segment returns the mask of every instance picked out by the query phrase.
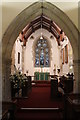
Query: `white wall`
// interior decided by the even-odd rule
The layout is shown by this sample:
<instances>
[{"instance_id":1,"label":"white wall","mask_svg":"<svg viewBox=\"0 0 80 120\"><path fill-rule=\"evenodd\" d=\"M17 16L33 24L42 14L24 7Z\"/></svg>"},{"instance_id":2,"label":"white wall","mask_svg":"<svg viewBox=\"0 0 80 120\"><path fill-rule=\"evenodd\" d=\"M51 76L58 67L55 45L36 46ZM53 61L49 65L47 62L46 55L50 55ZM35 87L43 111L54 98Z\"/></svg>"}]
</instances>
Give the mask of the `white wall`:
<instances>
[{"instance_id":1,"label":"white wall","mask_svg":"<svg viewBox=\"0 0 80 120\"><path fill-rule=\"evenodd\" d=\"M64 64L62 64L62 74L65 75L68 73L73 73L74 72L73 69L73 54L71 45L68 38L66 39L68 40L64 40L62 43L62 47L60 48L63 49L64 47ZM65 62L65 47L67 44L68 46L68 63Z\"/></svg>"},{"instance_id":2,"label":"white wall","mask_svg":"<svg viewBox=\"0 0 80 120\"><path fill-rule=\"evenodd\" d=\"M15 65L18 71L18 68L21 72L22 70L22 45L21 44L23 43L20 42L18 38L17 39L15 42ZM18 64L18 51L20 54L20 64Z\"/></svg>"}]
</instances>

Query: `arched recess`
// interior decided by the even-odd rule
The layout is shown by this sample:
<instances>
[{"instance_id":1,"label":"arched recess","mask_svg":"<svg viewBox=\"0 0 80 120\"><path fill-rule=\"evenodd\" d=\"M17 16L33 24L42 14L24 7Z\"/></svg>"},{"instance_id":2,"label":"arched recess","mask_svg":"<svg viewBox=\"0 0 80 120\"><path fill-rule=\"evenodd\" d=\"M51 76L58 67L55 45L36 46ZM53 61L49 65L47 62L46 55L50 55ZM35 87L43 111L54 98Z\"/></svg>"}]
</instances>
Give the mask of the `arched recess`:
<instances>
[{"instance_id":1,"label":"arched recess","mask_svg":"<svg viewBox=\"0 0 80 120\"><path fill-rule=\"evenodd\" d=\"M51 66L51 62L50 62L52 59L52 54L51 49L52 47L51 42L44 34L43 36L44 40L46 40L48 47L49 53L48 51L49 57L49 68ZM34 65L35 67L35 54L36 46L39 40L40 40L40 36L38 36L35 40L33 44L33 48L32 46L33 50L32 49L33 54ZM40 65L39 66L40 68ZM46 65L46 67L47 67L47 66Z\"/></svg>"},{"instance_id":2,"label":"arched recess","mask_svg":"<svg viewBox=\"0 0 80 120\"><path fill-rule=\"evenodd\" d=\"M80 76L79 74L80 68L80 58L79 54L80 52L80 48L78 38L79 33L76 27L75 26L68 17L65 13L52 4L48 2L35 2L35 3L31 5L25 9L14 19L5 32L2 39L2 66L3 72L2 70L3 74L3 100L6 99L8 100L10 97L10 84L9 79L11 64L11 54L13 46L14 43L17 37L24 27L30 22L38 16L42 14L42 11L44 15L46 15L52 20L65 32L69 39L73 49L74 59L74 69L76 82L75 91L78 92L80 91L80 87L79 83L80 84L79 80Z\"/></svg>"}]
</instances>

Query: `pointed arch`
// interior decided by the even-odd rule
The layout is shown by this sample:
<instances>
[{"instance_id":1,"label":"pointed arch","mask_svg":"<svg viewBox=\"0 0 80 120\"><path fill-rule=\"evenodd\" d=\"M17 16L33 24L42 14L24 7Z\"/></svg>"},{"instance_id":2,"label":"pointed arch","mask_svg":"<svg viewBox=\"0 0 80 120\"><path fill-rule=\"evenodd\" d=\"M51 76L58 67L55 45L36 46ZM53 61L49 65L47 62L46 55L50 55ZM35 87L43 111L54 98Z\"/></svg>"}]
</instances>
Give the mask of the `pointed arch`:
<instances>
[{"instance_id":1,"label":"pointed arch","mask_svg":"<svg viewBox=\"0 0 80 120\"><path fill-rule=\"evenodd\" d=\"M22 11L11 23L5 32L2 39L2 57L3 73L3 77L5 77L5 80L8 80L9 76L10 72L11 62L11 56L13 45L15 41L19 34L26 25L27 24L37 17L38 16L42 14L42 10L43 12L43 14L46 15L58 25L59 25L61 29L63 29L66 34L67 35L69 39L73 49L74 59L75 63L80 63L80 62L79 58L80 59L78 55L79 52L80 54L80 50L78 38L79 33L76 27L75 26L66 14L54 5L48 2L35 2L35 3L31 5ZM4 82L3 85L4 87L5 85L5 93L3 90L3 92L5 95L5 99L7 99L7 92L8 94L10 87L8 86L10 85L6 86L6 81L4 86ZM79 74L77 72L75 78L78 79L77 75ZM10 84L9 81L7 81L7 84Z\"/></svg>"}]
</instances>

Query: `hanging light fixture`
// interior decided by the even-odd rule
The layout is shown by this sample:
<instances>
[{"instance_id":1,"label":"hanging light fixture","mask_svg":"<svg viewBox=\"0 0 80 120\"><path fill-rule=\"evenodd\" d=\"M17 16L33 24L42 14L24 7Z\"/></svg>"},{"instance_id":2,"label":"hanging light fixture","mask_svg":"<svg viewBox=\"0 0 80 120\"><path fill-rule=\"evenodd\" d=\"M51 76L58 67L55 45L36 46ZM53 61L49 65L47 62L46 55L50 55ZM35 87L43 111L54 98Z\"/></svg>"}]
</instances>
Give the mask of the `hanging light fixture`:
<instances>
[{"instance_id":1,"label":"hanging light fixture","mask_svg":"<svg viewBox=\"0 0 80 120\"><path fill-rule=\"evenodd\" d=\"M40 39L43 39L43 37L41 33Z\"/></svg>"},{"instance_id":2,"label":"hanging light fixture","mask_svg":"<svg viewBox=\"0 0 80 120\"><path fill-rule=\"evenodd\" d=\"M43 10L43 0L42 3L42 10L41 21L41 34L40 39L42 40L43 39L42 30L42 22Z\"/></svg>"},{"instance_id":3,"label":"hanging light fixture","mask_svg":"<svg viewBox=\"0 0 80 120\"><path fill-rule=\"evenodd\" d=\"M42 14L41 16L41 32L40 39L43 39L42 30Z\"/></svg>"}]
</instances>

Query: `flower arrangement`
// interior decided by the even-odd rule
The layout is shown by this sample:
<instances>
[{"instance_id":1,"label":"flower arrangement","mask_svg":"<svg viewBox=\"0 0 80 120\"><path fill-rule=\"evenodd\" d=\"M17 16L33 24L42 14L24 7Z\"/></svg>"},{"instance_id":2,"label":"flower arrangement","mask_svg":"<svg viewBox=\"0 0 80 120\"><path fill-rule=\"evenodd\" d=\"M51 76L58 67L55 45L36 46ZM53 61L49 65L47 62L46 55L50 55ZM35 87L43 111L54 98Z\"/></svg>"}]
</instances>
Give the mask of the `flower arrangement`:
<instances>
[{"instance_id":1,"label":"flower arrangement","mask_svg":"<svg viewBox=\"0 0 80 120\"><path fill-rule=\"evenodd\" d=\"M27 81L27 77L23 74L20 74L22 73L18 70L12 75L10 75L10 78L9 78L13 86L13 88L20 88L24 86L25 86L25 82Z\"/></svg>"}]
</instances>

